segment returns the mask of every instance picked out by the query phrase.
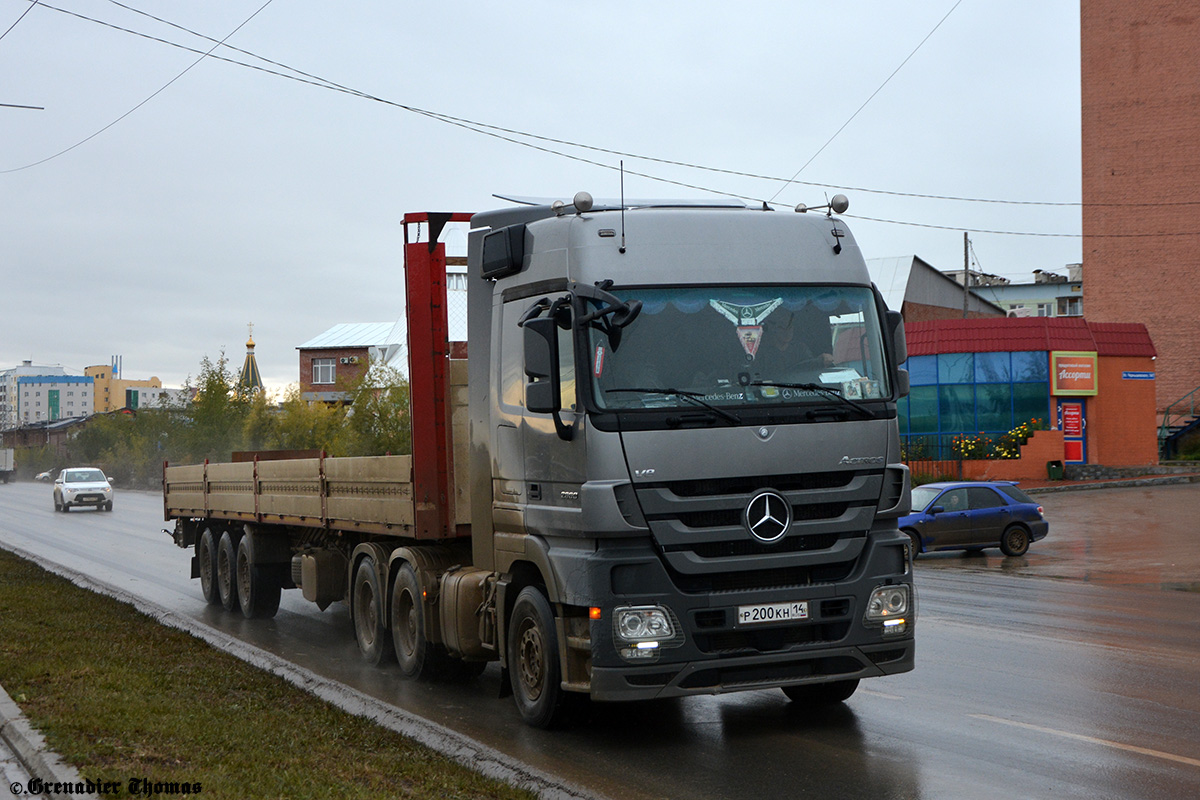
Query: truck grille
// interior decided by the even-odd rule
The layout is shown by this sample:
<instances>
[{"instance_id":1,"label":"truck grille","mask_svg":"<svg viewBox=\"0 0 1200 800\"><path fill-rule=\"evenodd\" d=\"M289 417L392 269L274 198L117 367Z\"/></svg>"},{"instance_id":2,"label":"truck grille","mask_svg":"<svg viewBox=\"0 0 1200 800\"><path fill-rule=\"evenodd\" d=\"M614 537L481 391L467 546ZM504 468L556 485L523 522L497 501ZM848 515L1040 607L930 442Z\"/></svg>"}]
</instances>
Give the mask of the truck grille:
<instances>
[{"instance_id":1,"label":"truck grille","mask_svg":"<svg viewBox=\"0 0 1200 800\"><path fill-rule=\"evenodd\" d=\"M635 485L637 500L675 585L683 592L728 592L813 585L844 580L852 571L872 524L882 488L883 469L827 472L793 475L735 476ZM792 508L791 528L777 541L766 544L752 537L745 523L746 507L759 492L769 489L781 494Z\"/></svg>"}]
</instances>

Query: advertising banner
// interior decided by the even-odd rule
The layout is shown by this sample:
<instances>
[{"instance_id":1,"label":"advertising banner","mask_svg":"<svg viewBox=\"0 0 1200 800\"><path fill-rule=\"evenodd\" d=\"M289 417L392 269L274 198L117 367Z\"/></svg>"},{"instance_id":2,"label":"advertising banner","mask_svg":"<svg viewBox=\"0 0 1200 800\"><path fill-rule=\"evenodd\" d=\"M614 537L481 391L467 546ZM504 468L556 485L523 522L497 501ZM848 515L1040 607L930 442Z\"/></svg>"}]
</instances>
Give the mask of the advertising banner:
<instances>
[{"instance_id":1,"label":"advertising banner","mask_svg":"<svg viewBox=\"0 0 1200 800\"><path fill-rule=\"evenodd\" d=\"M1051 394L1057 396L1095 396L1098 392L1098 358L1096 352L1052 351L1050 355L1051 379Z\"/></svg>"}]
</instances>

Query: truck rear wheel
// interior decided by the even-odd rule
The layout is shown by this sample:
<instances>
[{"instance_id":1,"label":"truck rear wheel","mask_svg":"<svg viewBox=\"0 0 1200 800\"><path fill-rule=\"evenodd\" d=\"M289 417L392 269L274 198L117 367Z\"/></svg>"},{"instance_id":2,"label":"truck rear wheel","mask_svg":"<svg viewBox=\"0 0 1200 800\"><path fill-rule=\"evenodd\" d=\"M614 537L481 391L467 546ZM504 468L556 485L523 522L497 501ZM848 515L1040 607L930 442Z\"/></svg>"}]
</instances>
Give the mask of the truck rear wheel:
<instances>
[{"instance_id":1,"label":"truck rear wheel","mask_svg":"<svg viewBox=\"0 0 1200 800\"><path fill-rule=\"evenodd\" d=\"M202 593L208 604L215 605L222 604L218 587L217 574L217 555L218 539L211 528L206 528L201 535L195 546L195 552L198 563Z\"/></svg>"},{"instance_id":2,"label":"truck rear wheel","mask_svg":"<svg viewBox=\"0 0 1200 800\"><path fill-rule=\"evenodd\" d=\"M560 722L563 716L565 693L561 686L558 641L552 609L548 600L537 587L531 586L522 590L516 600L508 626L508 668L515 702L524 721L534 727L549 728Z\"/></svg>"},{"instance_id":3,"label":"truck rear wheel","mask_svg":"<svg viewBox=\"0 0 1200 800\"><path fill-rule=\"evenodd\" d=\"M372 665L378 665L386 661L392 653L391 633L386 624L382 594L373 558L367 557L361 560L355 573L352 595L352 614L358 646L364 659Z\"/></svg>"},{"instance_id":4,"label":"truck rear wheel","mask_svg":"<svg viewBox=\"0 0 1200 800\"><path fill-rule=\"evenodd\" d=\"M439 665L434 645L428 641L425 632L425 611L418 576L410 563L404 563L398 571L391 593L391 628L395 652L402 673L408 678L431 678Z\"/></svg>"},{"instance_id":5,"label":"truck rear wheel","mask_svg":"<svg viewBox=\"0 0 1200 800\"><path fill-rule=\"evenodd\" d=\"M254 563L254 537L249 534L242 536L238 544L236 565L237 573L238 599L243 615L248 619L273 617L277 611L280 603L282 587L277 566L273 564L260 565Z\"/></svg>"},{"instance_id":6,"label":"truck rear wheel","mask_svg":"<svg viewBox=\"0 0 1200 800\"><path fill-rule=\"evenodd\" d=\"M236 573L237 547L234 537L229 531L224 531L220 537L217 553L217 578L219 598L226 611L233 611L239 608Z\"/></svg>"}]
</instances>

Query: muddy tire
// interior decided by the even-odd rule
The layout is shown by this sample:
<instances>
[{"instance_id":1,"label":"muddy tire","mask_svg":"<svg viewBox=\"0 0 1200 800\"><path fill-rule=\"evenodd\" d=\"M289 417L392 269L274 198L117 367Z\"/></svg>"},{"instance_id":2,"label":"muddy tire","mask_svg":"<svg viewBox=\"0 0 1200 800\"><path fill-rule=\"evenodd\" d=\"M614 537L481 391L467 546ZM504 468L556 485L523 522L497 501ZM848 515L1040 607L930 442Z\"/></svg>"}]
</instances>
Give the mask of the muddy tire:
<instances>
[{"instance_id":1,"label":"muddy tire","mask_svg":"<svg viewBox=\"0 0 1200 800\"><path fill-rule=\"evenodd\" d=\"M558 642L553 612L549 602L536 586L522 589L516 600L508 626L508 669L515 703L524 721L534 727L549 728L562 721L565 695L561 685Z\"/></svg>"},{"instance_id":2,"label":"muddy tire","mask_svg":"<svg viewBox=\"0 0 1200 800\"><path fill-rule=\"evenodd\" d=\"M782 687L782 691L791 701L812 706L831 705L843 702L853 695L859 684L859 679L851 679L824 683Z\"/></svg>"},{"instance_id":3,"label":"muddy tire","mask_svg":"<svg viewBox=\"0 0 1200 800\"><path fill-rule=\"evenodd\" d=\"M393 656L391 632L387 625L383 595L375 568L374 558L366 557L361 560L355 572L352 590L352 615L357 643L363 659L371 665L381 665Z\"/></svg>"},{"instance_id":4,"label":"muddy tire","mask_svg":"<svg viewBox=\"0 0 1200 800\"><path fill-rule=\"evenodd\" d=\"M1004 555L1012 557L1024 555L1028 551L1030 544L1030 536L1028 531L1020 525L1013 525L1005 530L1001 538L1000 547Z\"/></svg>"},{"instance_id":5,"label":"muddy tire","mask_svg":"<svg viewBox=\"0 0 1200 800\"><path fill-rule=\"evenodd\" d=\"M280 604L282 586L278 566L271 564L254 564L254 538L250 535L243 535L238 543L236 563L239 605L245 618L250 619L274 617Z\"/></svg>"},{"instance_id":6,"label":"muddy tire","mask_svg":"<svg viewBox=\"0 0 1200 800\"><path fill-rule=\"evenodd\" d=\"M217 574L218 594L222 605L226 611L235 611L240 607L237 589L237 543L234 535L226 530L220 537L217 550Z\"/></svg>"},{"instance_id":7,"label":"muddy tire","mask_svg":"<svg viewBox=\"0 0 1200 800\"><path fill-rule=\"evenodd\" d=\"M217 553L219 538L211 528L206 528L201 535L195 546L195 553L197 560L202 594L208 604L213 605L220 605L221 601L217 578Z\"/></svg>"}]
</instances>

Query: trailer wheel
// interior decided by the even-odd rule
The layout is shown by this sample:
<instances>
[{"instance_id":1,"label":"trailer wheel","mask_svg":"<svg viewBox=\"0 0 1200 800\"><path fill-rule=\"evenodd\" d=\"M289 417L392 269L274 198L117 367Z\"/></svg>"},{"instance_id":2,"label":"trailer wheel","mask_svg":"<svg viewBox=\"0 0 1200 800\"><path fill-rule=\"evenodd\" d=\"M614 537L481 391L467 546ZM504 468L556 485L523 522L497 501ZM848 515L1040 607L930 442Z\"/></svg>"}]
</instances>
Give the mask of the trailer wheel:
<instances>
[{"instance_id":1,"label":"trailer wheel","mask_svg":"<svg viewBox=\"0 0 1200 800\"><path fill-rule=\"evenodd\" d=\"M858 678L818 684L812 684L781 687L784 694L794 702L817 706L822 705L831 705L845 701L855 692L859 683Z\"/></svg>"},{"instance_id":2,"label":"trailer wheel","mask_svg":"<svg viewBox=\"0 0 1200 800\"><path fill-rule=\"evenodd\" d=\"M198 563L202 593L208 604L215 605L222 604L218 586L217 573L218 569L217 562L218 538L213 532L211 528L206 528L201 535L195 546L195 552Z\"/></svg>"},{"instance_id":3,"label":"trailer wheel","mask_svg":"<svg viewBox=\"0 0 1200 800\"><path fill-rule=\"evenodd\" d=\"M236 571L237 549L234 537L229 531L224 531L220 538L217 551L217 574L218 592L221 603L226 611L235 611L239 606Z\"/></svg>"},{"instance_id":4,"label":"trailer wheel","mask_svg":"<svg viewBox=\"0 0 1200 800\"><path fill-rule=\"evenodd\" d=\"M276 565L254 565L253 536L244 534L238 543L236 564L237 574L238 598L243 615L248 619L273 617L278 610L282 588Z\"/></svg>"},{"instance_id":5,"label":"trailer wheel","mask_svg":"<svg viewBox=\"0 0 1200 800\"><path fill-rule=\"evenodd\" d=\"M361 560L355 574L352 598L352 614L358 646L362 655L367 662L373 665L378 665L388 660L392 652L391 633L385 622L383 599L373 558L367 557Z\"/></svg>"},{"instance_id":6,"label":"trailer wheel","mask_svg":"<svg viewBox=\"0 0 1200 800\"><path fill-rule=\"evenodd\" d=\"M561 687L558 641L552 609L548 600L537 587L529 586L522 590L516 599L508 626L508 666L514 699L520 713L526 723L539 728L550 728L562 720L565 693Z\"/></svg>"}]
</instances>

